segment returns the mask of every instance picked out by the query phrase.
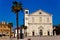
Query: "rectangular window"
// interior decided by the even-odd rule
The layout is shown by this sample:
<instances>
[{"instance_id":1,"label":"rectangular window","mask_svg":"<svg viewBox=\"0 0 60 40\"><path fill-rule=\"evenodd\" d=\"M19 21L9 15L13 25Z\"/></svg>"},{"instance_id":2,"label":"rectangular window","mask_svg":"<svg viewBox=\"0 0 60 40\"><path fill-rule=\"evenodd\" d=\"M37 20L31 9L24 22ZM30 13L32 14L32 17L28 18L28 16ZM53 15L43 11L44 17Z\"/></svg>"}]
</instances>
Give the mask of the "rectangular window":
<instances>
[{"instance_id":1,"label":"rectangular window","mask_svg":"<svg viewBox=\"0 0 60 40\"><path fill-rule=\"evenodd\" d=\"M42 22L42 17L41 18L40 16L39 21Z\"/></svg>"},{"instance_id":2,"label":"rectangular window","mask_svg":"<svg viewBox=\"0 0 60 40\"><path fill-rule=\"evenodd\" d=\"M32 16L32 22L34 22L34 18Z\"/></svg>"},{"instance_id":3,"label":"rectangular window","mask_svg":"<svg viewBox=\"0 0 60 40\"><path fill-rule=\"evenodd\" d=\"M49 18L47 18L47 22L49 22Z\"/></svg>"}]
</instances>

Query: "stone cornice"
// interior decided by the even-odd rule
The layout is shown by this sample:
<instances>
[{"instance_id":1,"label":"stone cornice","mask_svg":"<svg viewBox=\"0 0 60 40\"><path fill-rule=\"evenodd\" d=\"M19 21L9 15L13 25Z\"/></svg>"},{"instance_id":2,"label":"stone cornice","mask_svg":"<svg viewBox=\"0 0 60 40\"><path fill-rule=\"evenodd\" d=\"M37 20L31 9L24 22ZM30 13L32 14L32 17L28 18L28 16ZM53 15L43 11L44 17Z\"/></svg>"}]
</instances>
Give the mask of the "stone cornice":
<instances>
[{"instance_id":1,"label":"stone cornice","mask_svg":"<svg viewBox=\"0 0 60 40\"><path fill-rule=\"evenodd\" d=\"M38 25L42 24L45 25L49 24L52 25L52 23L28 23L30 25L34 25L32 24L37 25L38 24Z\"/></svg>"},{"instance_id":2,"label":"stone cornice","mask_svg":"<svg viewBox=\"0 0 60 40\"><path fill-rule=\"evenodd\" d=\"M27 15L30 16L51 16L49 15Z\"/></svg>"}]
</instances>

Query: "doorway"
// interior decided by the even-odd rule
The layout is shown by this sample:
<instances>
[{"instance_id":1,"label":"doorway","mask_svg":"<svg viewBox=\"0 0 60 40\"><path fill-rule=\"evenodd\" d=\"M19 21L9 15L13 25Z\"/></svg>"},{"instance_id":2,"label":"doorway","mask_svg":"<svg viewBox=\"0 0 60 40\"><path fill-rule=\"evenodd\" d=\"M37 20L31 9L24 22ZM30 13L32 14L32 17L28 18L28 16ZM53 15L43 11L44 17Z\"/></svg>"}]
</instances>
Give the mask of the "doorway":
<instances>
[{"instance_id":1,"label":"doorway","mask_svg":"<svg viewBox=\"0 0 60 40\"><path fill-rule=\"evenodd\" d=\"M39 33L41 37L43 34L42 35L42 31L41 29Z\"/></svg>"},{"instance_id":2,"label":"doorway","mask_svg":"<svg viewBox=\"0 0 60 40\"><path fill-rule=\"evenodd\" d=\"M48 30L48 35L50 35L49 31Z\"/></svg>"},{"instance_id":3,"label":"doorway","mask_svg":"<svg viewBox=\"0 0 60 40\"><path fill-rule=\"evenodd\" d=\"M35 34L34 30L32 33L32 36L36 35Z\"/></svg>"}]
</instances>

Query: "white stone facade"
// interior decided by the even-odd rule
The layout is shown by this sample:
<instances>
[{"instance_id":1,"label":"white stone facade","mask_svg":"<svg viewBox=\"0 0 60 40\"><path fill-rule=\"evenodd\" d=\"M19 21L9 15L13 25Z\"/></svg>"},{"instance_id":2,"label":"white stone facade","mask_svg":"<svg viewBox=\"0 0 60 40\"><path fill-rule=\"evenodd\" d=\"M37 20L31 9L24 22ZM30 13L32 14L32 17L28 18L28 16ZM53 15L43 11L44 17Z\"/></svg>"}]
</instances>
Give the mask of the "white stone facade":
<instances>
[{"instance_id":1,"label":"white stone facade","mask_svg":"<svg viewBox=\"0 0 60 40\"><path fill-rule=\"evenodd\" d=\"M29 10L26 10L24 11L25 15L25 26L27 26L27 36L38 36L39 35L40 36L53 35L53 28L52 19L52 15L45 12L41 10L39 10L33 13L29 14Z\"/></svg>"}]
</instances>

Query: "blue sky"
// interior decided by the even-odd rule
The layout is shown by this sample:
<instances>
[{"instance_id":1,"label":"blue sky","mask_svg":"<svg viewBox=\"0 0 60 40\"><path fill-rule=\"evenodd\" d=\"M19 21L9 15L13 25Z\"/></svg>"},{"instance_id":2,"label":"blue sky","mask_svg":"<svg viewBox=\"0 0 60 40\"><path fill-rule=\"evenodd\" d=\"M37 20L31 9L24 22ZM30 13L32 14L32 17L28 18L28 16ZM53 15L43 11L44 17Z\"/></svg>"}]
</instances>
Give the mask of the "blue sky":
<instances>
[{"instance_id":1,"label":"blue sky","mask_svg":"<svg viewBox=\"0 0 60 40\"><path fill-rule=\"evenodd\" d=\"M53 15L53 24L56 25L60 24L60 0L17 0L15 1L22 2L23 9L24 8L26 8L30 10L30 13L34 12L40 9ZM7 22L12 22L14 27L16 27L16 17L15 19L16 15L11 11L12 9L11 8L13 4L11 3L15 0L0 0L0 22L4 21ZM23 23L23 15L24 13L20 11L19 14L19 25L22 25Z\"/></svg>"}]
</instances>

